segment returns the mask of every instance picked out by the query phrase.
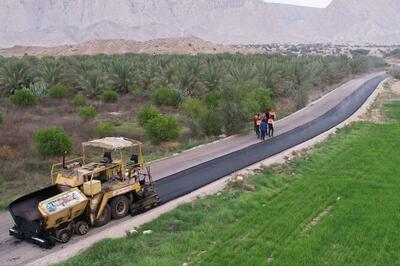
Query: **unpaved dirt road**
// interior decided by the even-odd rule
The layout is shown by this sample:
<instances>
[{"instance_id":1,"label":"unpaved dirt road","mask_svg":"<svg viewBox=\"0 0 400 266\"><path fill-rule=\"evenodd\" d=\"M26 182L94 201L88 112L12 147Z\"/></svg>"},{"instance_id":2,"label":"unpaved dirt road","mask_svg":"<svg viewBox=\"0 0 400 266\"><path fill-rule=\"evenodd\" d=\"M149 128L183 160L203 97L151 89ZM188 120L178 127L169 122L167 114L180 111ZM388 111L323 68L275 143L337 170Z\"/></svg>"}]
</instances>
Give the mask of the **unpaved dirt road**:
<instances>
[{"instance_id":1,"label":"unpaved dirt road","mask_svg":"<svg viewBox=\"0 0 400 266\"><path fill-rule=\"evenodd\" d=\"M258 142L253 133L251 134L231 137L220 141L191 150L167 159L158 161L152 164L152 172L155 180L157 180L170 175L199 164L243 148ZM381 72L363 76L363 77L350 81L299 111L283 119L276 122L275 126L276 130L275 135L281 134L308 122L318 117L336 105L353 92L366 81L383 73ZM68 249L68 245L58 245L51 250L45 250L27 242L22 242L13 238L8 235L8 230L13 224L11 218L7 212L0 214L0 265L21 265L34 262L37 259L47 256L51 256L52 253L63 249ZM102 230L112 227L117 226L127 219L136 219L131 217L127 217L118 221L114 221L102 228L93 228L85 237L74 237L71 242L85 241L82 238L96 235L101 235Z\"/></svg>"}]
</instances>

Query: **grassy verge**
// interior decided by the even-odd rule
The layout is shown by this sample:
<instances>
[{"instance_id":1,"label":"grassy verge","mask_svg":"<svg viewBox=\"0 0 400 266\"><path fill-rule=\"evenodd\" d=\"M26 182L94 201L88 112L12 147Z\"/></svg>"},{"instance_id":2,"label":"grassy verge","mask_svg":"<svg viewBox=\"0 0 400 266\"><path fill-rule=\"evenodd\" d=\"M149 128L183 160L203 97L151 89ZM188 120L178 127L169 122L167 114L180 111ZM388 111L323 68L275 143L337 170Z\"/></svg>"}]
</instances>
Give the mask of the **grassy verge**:
<instances>
[{"instance_id":1,"label":"grassy verge","mask_svg":"<svg viewBox=\"0 0 400 266\"><path fill-rule=\"evenodd\" d=\"M190 265L258 265L274 264L279 265L391 265L400 263L400 239L396 233L399 227L400 216L399 207L400 193L399 165L400 151L400 123L379 125L366 122L360 122L340 130L336 136L317 146L311 155L306 155L286 164L267 168L263 173L248 180L256 186L256 192L246 192L241 184L237 184L219 194L184 205L143 226L138 235L131 235L123 239L101 241L79 256L71 259L61 265L181 265L186 262ZM149 229L154 230L152 235L144 235L140 232Z\"/></svg>"}]
</instances>

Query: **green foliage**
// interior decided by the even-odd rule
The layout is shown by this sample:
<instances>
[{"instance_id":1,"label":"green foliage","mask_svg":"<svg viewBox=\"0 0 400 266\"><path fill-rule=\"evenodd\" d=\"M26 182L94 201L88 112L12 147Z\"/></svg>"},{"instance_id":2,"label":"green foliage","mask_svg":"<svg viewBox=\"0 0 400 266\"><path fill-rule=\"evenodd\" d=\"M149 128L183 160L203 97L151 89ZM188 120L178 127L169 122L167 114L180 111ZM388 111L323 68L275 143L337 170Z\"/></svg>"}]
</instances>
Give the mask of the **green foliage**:
<instances>
[{"instance_id":1,"label":"green foliage","mask_svg":"<svg viewBox=\"0 0 400 266\"><path fill-rule=\"evenodd\" d=\"M394 78L400 80L400 67L396 66L392 66L389 72L389 74Z\"/></svg>"},{"instance_id":2,"label":"green foliage","mask_svg":"<svg viewBox=\"0 0 400 266\"><path fill-rule=\"evenodd\" d=\"M68 88L64 85L60 84L55 84L57 85L51 85L48 90L48 97L52 98L53 99L60 99L65 98L69 96L69 92Z\"/></svg>"},{"instance_id":3,"label":"green foliage","mask_svg":"<svg viewBox=\"0 0 400 266\"><path fill-rule=\"evenodd\" d=\"M15 91L14 95L10 96L10 99L13 104L20 107L29 107L34 106L38 103L37 102L35 97L29 89L25 88Z\"/></svg>"},{"instance_id":4,"label":"green foliage","mask_svg":"<svg viewBox=\"0 0 400 266\"><path fill-rule=\"evenodd\" d=\"M115 128L113 124L109 122L101 122L103 123L99 123L96 125L95 132L97 137L101 138L105 137L109 137L113 136L115 132Z\"/></svg>"},{"instance_id":5,"label":"green foliage","mask_svg":"<svg viewBox=\"0 0 400 266\"><path fill-rule=\"evenodd\" d=\"M238 87L228 89L224 89L223 93L224 97L222 98L220 107L219 112L220 117L225 130L225 133L229 135L234 134L240 133L246 128L246 124L250 117L252 117L254 105L248 105L248 101L246 101L246 93L243 89Z\"/></svg>"},{"instance_id":6,"label":"green foliage","mask_svg":"<svg viewBox=\"0 0 400 266\"><path fill-rule=\"evenodd\" d=\"M133 76L133 65L131 61L124 59L126 60L118 60L113 62L111 66L111 70L109 76L111 85L113 89L121 93L127 93L129 90L129 85L131 85Z\"/></svg>"},{"instance_id":7,"label":"green foliage","mask_svg":"<svg viewBox=\"0 0 400 266\"><path fill-rule=\"evenodd\" d=\"M11 95L17 90L21 88L28 87L32 79L30 67L28 63L22 59L13 59L15 58L7 60L3 65L0 66L0 91L4 95Z\"/></svg>"},{"instance_id":8,"label":"green foliage","mask_svg":"<svg viewBox=\"0 0 400 266\"><path fill-rule=\"evenodd\" d=\"M257 108L256 113L258 109L258 113L259 112L265 111L266 109L270 109L274 107L274 104L271 95L271 89L259 88L254 90L250 93L250 100L255 101L257 104Z\"/></svg>"},{"instance_id":9,"label":"green foliage","mask_svg":"<svg viewBox=\"0 0 400 266\"><path fill-rule=\"evenodd\" d=\"M223 122L222 124L221 119L218 115L218 113L212 110L207 110L201 114L200 121L201 127L204 133L208 136L217 136L221 134L222 132L223 126Z\"/></svg>"},{"instance_id":10,"label":"green foliage","mask_svg":"<svg viewBox=\"0 0 400 266\"><path fill-rule=\"evenodd\" d=\"M206 94L205 99L205 104L207 108L207 109L216 110L217 110L220 104L220 99L221 101L222 97L221 93L217 92L210 92Z\"/></svg>"},{"instance_id":11,"label":"green foliage","mask_svg":"<svg viewBox=\"0 0 400 266\"><path fill-rule=\"evenodd\" d=\"M200 118L204 111L204 107L200 100L189 97L182 103L181 108L184 113L191 118L199 119Z\"/></svg>"},{"instance_id":12,"label":"green foliage","mask_svg":"<svg viewBox=\"0 0 400 266\"><path fill-rule=\"evenodd\" d=\"M145 128L145 135L149 138L152 143L157 144L161 143L166 141L175 140L180 136L180 132L181 128L178 122L175 117L163 115L152 119L146 123Z\"/></svg>"},{"instance_id":13,"label":"green foliage","mask_svg":"<svg viewBox=\"0 0 400 266\"><path fill-rule=\"evenodd\" d=\"M86 107L81 107L79 112L79 116L83 119L87 120L92 119L97 115L97 112L95 108L90 106L84 106Z\"/></svg>"},{"instance_id":14,"label":"green foliage","mask_svg":"<svg viewBox=\"0 0 400 266\"><path fill-rule=\"evenodd\" d=\"M151 120L155 118L157 118L161 115L159 111L156 107L152 106L145 106L147 107L142 107L138 112L137 117L139 125L143 127Z\"/></svg>"},{"instance_id":15,"label":"green foliage","mask_svg":"<svg viewBox=\"0 0 400 266\"><path fill-rule=\"evenodd\" d=\"M71 138L63 129L57 128L46 128L37 130L33 134L33 145L42 156L60 156L65 153L69 153L72 151L73 143Z\"/></svg>"},{"instance_id":16,"label":"green foliage","mask_svg":"<svg viewBox=\"0 0 400 266\"><path fill-rule=\"evenodd\" d=\"M152 99L153 103L159 106L161 105L170 106L177 106L179 102L179 100L177 92L173 89L166 87L161 87L154 91L152 95Z\"/></svg>"},{"instance_id":17,"label":"green foliage","mask_svg":"<svg viewBox=\"0 0 400 266\"><path fill-rule=\"evenodd\" d=\"M62 83L67 80L65 69L66 65L60 60L55 59L50 57L46 57L39 63L37 74L39 79L48 84L52 86Z\"/></svg>"},{"instance_id":18,"label":"green foliage","mask_svg":"<svg viewBox=\"0 0 400 266\"><path fill-rule=\"evenodd\" d=\"M48 91L48 87L46 83L42 81L38 81L33 83L32 83L29 88L33 95L38 98L45 98L47 95Z\"/></svg>"},{"instance_id":19,"label":"green foliage","mask_svg":"<svg viewBox=\"0 0 400 266\"><path fill-rule=\"evenodd\" d=\"M76 107L83 107L87 105L87 104L86 100L84 96L80 94L79 94L75 96L73 100L73 105Z\"/></svg>"},{"instance_id":20,"label":"green foliage","mask_svg":"<svg viewBox=\"0 0 400 266\"><path fill-rule=\"evenodd\" d=\"M109 90L104 90L101 95L102 102L107 103L114 103L118 102L118 95L115 91Z\"/></svg>"},{"instance_id":21,"label":"green foliage","mask_svg":"<svg viewBox=\"0 0 400 266\"><path fill-rule=\"evenodd\" d=\"M0 110L0 126L3 122L3 114Z\"/></svg>"}]
</instances>

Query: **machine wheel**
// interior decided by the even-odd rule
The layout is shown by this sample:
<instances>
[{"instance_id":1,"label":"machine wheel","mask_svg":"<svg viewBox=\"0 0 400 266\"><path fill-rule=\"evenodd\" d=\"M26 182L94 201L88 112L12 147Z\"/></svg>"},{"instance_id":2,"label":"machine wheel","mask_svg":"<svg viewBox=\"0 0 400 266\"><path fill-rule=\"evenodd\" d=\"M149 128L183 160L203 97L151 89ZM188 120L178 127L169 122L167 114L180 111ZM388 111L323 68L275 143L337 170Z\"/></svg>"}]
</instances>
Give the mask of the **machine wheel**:
<instances>
[{"instance_id":1,"label":"machine wheel","mask_svg":"<svg viewBox=\"0 0 400 266\"><path fill-rule=\"evenodd\" d=\"M106 205L101 216L97 219L94 220L94 224L96 227L100 227L103 226L108 223L111 219L111 209L109 205L107 203Z\"/></svg>"},{"instance_id":2,"label":"machine wheel","mask_svg":"<svg viewBox=\"0 0 400 266\"><path fill-rule=\"evenodd\" d=\"M72 234L70 230L66 228L64 229L63 229L57 232L57 241L61 242L62 243L67 243L71 238Z\"/></svg>"},{"instance_id":3,"label":"machine wheel","mask_svg":"<svg viewBox=\"0 0 400 266\"><path fill-rule=\"evenodd\" d=\"M144 212L145 211L141 204L135 203L133 203L130 210L132 212L130 212L132 216L138 215Z\"/></svg>"},{"instance_id":4,"label":"machine wheel","mask_svg":"<svg viewBox=\"0 0 400 266\"><path fill-rule=\"evenodd\" d=\"M127 197L125 196L119 196L112 199L110 206L111 204L111 214L113 219L120 219L126 216L129 210L129 201Z\"/></svg>"},{"instance_id":5,"label":"machine wheel","mask_svg":"<svg viewBox=\"0 0 400 266\"><path fill-rule=\"evenodd\" d=\"M85 221L78 221L75 225L75 230L74 230L76 234L81 235L85 235L89 230L89 226L87 222Z\"/></svg>"}]
</instances>

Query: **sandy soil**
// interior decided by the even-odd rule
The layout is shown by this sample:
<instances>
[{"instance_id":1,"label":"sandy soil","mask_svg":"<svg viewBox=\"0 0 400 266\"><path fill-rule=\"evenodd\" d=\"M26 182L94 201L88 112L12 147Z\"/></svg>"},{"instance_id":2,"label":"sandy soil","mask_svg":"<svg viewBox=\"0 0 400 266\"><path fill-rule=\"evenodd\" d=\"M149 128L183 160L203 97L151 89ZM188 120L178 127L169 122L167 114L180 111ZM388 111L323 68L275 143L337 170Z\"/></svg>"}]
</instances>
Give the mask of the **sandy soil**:
<instances>
[{"instance_id":1,"label":"sandy soil","mask_svg":"<svg viewBox=\"0 0 400 266\"><path fill-rule=\"evenodd\" d=\"M118 39L104 40L93 40L77 44L66 45L51 47L19 46L15 46L10 48L0 49L0 55L8 57L13 56L21 57L26 54L38 57L51 56L93 55L102 53L105 54L143 53L156 54L191 54L206 53L210 54L217 53L234 53L239 52L244 53L255 52L250 48L236 48L206 41L196 37L183 37L181 38L170 38L150 40L142 42L138 41Z\"/></svg>"}]
</instances>

